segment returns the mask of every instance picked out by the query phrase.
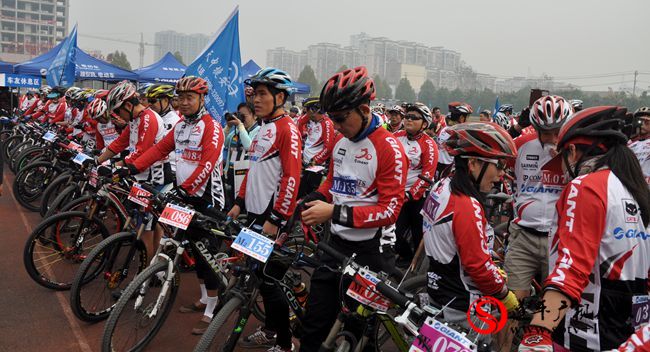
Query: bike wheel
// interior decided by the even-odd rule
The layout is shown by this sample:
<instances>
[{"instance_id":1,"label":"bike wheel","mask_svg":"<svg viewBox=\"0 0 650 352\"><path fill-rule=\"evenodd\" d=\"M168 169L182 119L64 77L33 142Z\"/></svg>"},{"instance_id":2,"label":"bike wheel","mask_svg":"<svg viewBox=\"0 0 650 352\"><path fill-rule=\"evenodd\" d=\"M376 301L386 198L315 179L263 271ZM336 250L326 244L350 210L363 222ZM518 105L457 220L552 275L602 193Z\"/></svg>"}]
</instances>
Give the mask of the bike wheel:
<instances>
[{"instance_id":1,"label":"bike wheel","mask_svg":"<svg viewBox=\"0 0 650 352\"><path fill-rule=\"evenodd\" d=\"M87 257L88 253L104 239L110 235L99 218L88 219L85 212L68 212L55 215L42 221L31 234L27 241L24 251L23 258L25 267L30 277L39 284L50 289L61 290L69 289L81 262Z\"/></svg>"},{"instance_id":2,"label":"bike wheel","mask_svg":"<svg viewBox=\"0 0 650 352\"><path fill-rule=\"evenodd\" d=\"M64 206L76 198L74 197L79 194L79 188L75 183L64 188L55 198L50 204L46 213L44 218L46 218L55 214Z\"/></svg>"},{"instance_id":3,"label":"bike wheel","mask_svg":"<svg viewBox=\"0 0 650 352\"><path fill-rule=\"evenodd\" d=\"M134 233L128 232L123 232L112 235L104 240L96 247L90 253L82 263L71 286L70 303L73 313L82 321L94 322L106 319L110 313L121 293L137 274L144 270L148 263L146 250L142 241L137 241ZM134 253L129 253L133 247Z\"/></svg>"},{"instance_id":4,"label":"bike wheel","mask_svg":"<svg viewBox=\"0 0 650 352\"><path fill-rule=\"evenodd\" d=\"M22 206L31 211L38 211L40 208L40 202L42 194L52 178L55 172L50 162L37 162L27 166L17 174L12 187L16 199Z\"/></svg>"},{"instance_id":5,"label":"bike wheel","mask_svg":"<svg viewBox=\"0 0 650 352\"><path fill-rule=\"evenodd\" d=\"M61 191L66 187L71 173L69 172L63 172L55 177L52 181L44 191L42 197L41 207L39 213L44 218L52 202Z\"/></svg>"},{"instance_id":6,"label":"bike wheel","mask_svg":"<svg viewBox=\"0 0 650 352\"><path fill-rule=\"evenodd\" d=\"M4 159L5 160L9 160L11 150L18 144L23 142L24 136L20 135L15 135L10 137L8 137L4 142L3 140L2 151Z\"/></svg>"},{"instance_id":7,"label":"bike wheel","mask_svg":"<svg viewBox=\"0 0 650 352\"><path fill-rule=\"evenodd\" d=\"M7 159L8 167L9 165L10 170L16 173L15 164L15 162L18 156L25 150L33 146L33 141L29 140L28 140L21 143L17 144L14 148L10 150L9 155L9 159Z\"/></svg>"},{"instance_id":8,"label":"bike wheel","mask_svg":"<svg viewBox=\"0 0 650 352\"><path fill-rule=\"evenodd\" d=\"M169 283L169 289L163 293L163 280L167 280L168 261L158 261L143 271L128 285L110 314L105 326L102 339L102 351L140 351L153 339L163 324L172 308L179 286L179 279L178 270L174 270L175 274Z\"/></svg>"},{"instance_id":9,"label":"bike wheel","mask_svg":"<svg viewBox=\"0 0 650 352\"><path fill-rule=\"evenodd\" d=\"M44 148L40 146L33 146L27 148L20 153L15 159L14 163L11 167L13 168L14 172L18 172L32 161L39 157L44 155L46 152Z\"/></svg>"},{"instance_id":10,"label":"bike wheel","mask_svg":"<svg viewBox=\"0 0 650 352\"><path fill-rule=\"evenodd\" d=\"M231 341L230 335L234 328L238 323L243 301L239 296L232 296L213 318L210 324L194 349L194 352L217 351L223 351L225 346L235 347L236 341Z\"/></svg>"}]
</instances>

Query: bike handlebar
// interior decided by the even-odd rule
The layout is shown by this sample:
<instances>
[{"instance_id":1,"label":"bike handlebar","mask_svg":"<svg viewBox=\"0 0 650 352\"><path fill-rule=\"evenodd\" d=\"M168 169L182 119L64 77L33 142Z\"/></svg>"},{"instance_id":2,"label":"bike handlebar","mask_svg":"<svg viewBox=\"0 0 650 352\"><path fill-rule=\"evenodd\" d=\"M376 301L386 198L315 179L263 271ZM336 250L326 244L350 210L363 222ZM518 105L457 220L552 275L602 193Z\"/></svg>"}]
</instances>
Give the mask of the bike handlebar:
<instances>
[{"instance_id":1,"label":"bike handlebar","mask_svg":"<svg viewBox=\"0 0 650 352\"><path fill-rule=\"evenodd\" d=\"M383 295L390 300L402 308L406 308L412 302L408 298L384 282L380 280L376 285L377 290Z\"/></svg>"},{"instance_id":2,"label":"bike handlebar","mask_svg":"<svg viewBox=\"0 0 650 352\"><path fill-rule=\"evenodd\" d=\"M336 250L324 242L319 242L317 246L318 249L321 250L332 257L340 263L343 263L348 261L349 259L350 258L341 253Z\"/></svg>"}]
</instances>

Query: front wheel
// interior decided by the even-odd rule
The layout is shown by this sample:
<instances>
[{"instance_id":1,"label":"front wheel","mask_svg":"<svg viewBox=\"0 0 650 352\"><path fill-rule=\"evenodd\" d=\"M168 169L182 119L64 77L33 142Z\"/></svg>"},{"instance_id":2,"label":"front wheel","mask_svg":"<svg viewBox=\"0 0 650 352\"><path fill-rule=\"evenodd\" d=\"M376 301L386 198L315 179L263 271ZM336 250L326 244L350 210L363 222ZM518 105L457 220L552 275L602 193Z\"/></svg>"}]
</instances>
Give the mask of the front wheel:
<instances>
[{"instance_id":1,"label":"front wheel","mask_svg":"<svg viewBox=\"0 0 650 352\"><path fill-rule=\"evenodd\" d=\"M51 162L36 162L25 167L17 174L13 184L13 191L17 201L24 207L31 211L39 211L41 206L41 197L45 189L53 177L55 171Z\"/></svg>"},{"instance_id":2,"label":"front wheel","mask_svg":"<svg viewBox=\"0 0 650 352\"><path fill-rule=\"evenodd\" d=\"M102 339L102 351L106 352L117 351L139 351L145 348L155 336L171 311L179 286L179 278L178 271L174 269L172 279L168 278L167 272L168 266L168 261L158 261L146 269L133 280L122 293L106 323Z\"/></svg>"},{"instance_id":3,"label":"front wheel","mask_svg":"<svg viewBox=\"0 0 650 352\"><path fill-rule=\"evenodd\" d=\"M70 297L70 304L73 312L79 319L90 322L100 321L106 319L115 305L121 293L139 272L143 271L148 264L146 250L143 243L137 240L135 234L130 232L123 232L112 235L101 242L88 256L82 263L76 275L71 288Z\"/></svg>"},{"instance_id":4,"label":"front wheel","mask_svg":"<svg viewBox=\"0 0 650 352\"><path fill-rule=\"evenodd\" d=\"M194 352L217 351L231 350L234 348L236 341L232 341L231 333L239 321L240 311L242 307L242 299L237 296L232 296L230 300L223 306L213 318L210 324L194 349ZM231 347L228 350L223 348L227 346Z\"/></svg>"}]
</instances>

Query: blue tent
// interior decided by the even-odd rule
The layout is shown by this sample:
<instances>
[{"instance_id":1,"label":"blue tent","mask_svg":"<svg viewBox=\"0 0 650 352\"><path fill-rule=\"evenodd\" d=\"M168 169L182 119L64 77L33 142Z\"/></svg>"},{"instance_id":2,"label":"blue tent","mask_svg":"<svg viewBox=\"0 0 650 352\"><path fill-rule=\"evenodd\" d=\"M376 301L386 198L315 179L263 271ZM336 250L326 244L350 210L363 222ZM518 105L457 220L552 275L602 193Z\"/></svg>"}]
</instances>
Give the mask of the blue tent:
<instances>
[{"instance_id":1,"label":"blue tent","mask_svg":"<svg viewBox=\"0 0 650 352\"><path fill-rule=\"evenodd\" d=\"M126 70L93 57L79 48L76 48L76 80L118 81L125 80L137 80L137 75L129 70ZM44 76L60 49L61 43L46 53L27 61L14 66L14 72L18 74L26 74L40 76Z\"/></svg>"},{"instance_id":2,"label":"blue tent","mask_svg":"<svg viewBox=\"0 0 650 352\"><path fill-rule=\"evenodd\" d=\"M247 63L242 66L242 71L244 79L249 78L252 76L262 68L258 65L251 59Z\"/></svg>"},{"instance_id":3,"label":"blue tent","mask_svg":"<svg viewBox=\"0 0 650 352\"><path fill-rule=\"evenodd\" d=\"M155 82L174 83L179 79L180 79L186 70L186 66L179 62L174 56L174 55L168 52L166 55L157 62L151 65L134 70L134 71L138 76L138 81L143 82L148 82L157 83Z\"/></svg>"},{"instance_id":4,"label":"blue tent","mask_svg":"<svg viewBox=\"0 0 650 352\"><path fill-rule=\"evenodd\" d=\"M2 61L0 61L0 73L13 73L13 65L9 63Z\"/></svg>"}]
</instances>

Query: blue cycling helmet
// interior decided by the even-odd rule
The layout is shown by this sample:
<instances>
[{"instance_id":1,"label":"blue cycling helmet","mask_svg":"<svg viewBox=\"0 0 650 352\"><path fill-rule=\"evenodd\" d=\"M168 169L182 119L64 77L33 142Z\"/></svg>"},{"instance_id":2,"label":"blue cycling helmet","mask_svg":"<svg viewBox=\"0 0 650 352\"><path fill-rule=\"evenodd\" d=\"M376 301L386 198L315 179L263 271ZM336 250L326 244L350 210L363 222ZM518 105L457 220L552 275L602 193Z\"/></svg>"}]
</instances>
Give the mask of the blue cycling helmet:
<instances>
[{"instance_id":1,"label":"blue cycling helmet","mask_svg":"<svg viewBox=\"0 0 650 352\"><path fill-rule=\"evenodd\" d=\"M260 70L254 75L244 81L245 84L254 88L261 84L263 84L285 92L289 95L295 92L296 88L289 74L282 70L276 68L269 67Z\"/></svg>"}]
</instances>

